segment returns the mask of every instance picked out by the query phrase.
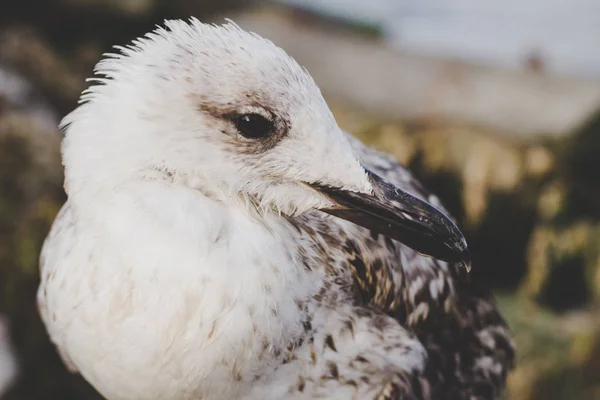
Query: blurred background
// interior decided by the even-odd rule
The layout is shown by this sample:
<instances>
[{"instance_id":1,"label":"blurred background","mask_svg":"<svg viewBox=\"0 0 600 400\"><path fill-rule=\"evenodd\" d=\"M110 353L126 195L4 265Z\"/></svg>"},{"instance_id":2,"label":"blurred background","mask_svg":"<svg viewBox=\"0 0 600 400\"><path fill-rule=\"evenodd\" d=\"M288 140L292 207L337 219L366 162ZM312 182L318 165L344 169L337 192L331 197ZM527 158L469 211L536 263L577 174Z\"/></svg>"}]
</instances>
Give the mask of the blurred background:
<instances>
[{"instance_id":1,"label":"blurred background","mask_svg":"<svg viewBox=\"0 0 600 400\"><path fill-rule=\"evenodd\" d=\"M39 249L56 213L64 200L57 123L74 106L101 54L148 31L165 18L196 16L204 21L223 22L225 16L279 44L309 70L322 89L341 126L408 165L429 189L440 195L467 234L473 254L475 275L492 285L500 305L516 336L519 364L508 380L507 400L600 399L600 2L589 0L508 0L500 2L461 0L283 0L266 2L246 0L0 0L0 398L14 400L67 399L100 399L80 377L68 373L47 338L35 308Z\"/></svg>"}]
</instances>

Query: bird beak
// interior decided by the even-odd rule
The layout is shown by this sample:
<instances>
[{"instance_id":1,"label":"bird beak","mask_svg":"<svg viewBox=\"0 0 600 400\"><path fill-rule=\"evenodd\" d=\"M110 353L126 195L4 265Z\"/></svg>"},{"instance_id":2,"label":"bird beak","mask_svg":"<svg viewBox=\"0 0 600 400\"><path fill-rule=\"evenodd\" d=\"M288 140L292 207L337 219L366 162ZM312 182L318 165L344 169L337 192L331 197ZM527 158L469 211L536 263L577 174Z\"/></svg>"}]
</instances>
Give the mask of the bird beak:
<instances>
[{"instance_id":1,"label":"bird beak","mask_svg":"<svg viewBox=\"0 0 600 400\"><path fill-rule=\"evenodd\" d=\"M347 191L323 185L312 185L312 187L323 194L333 202L333 207L320 210L396 240L424 255L433 257L443 261L462 263L469 271L471 260L466 241L462 233L451 219L433 206L390 184L371 172L367 172L373 188L373 193L369 194Z\"/></svg>"}]
</instances>

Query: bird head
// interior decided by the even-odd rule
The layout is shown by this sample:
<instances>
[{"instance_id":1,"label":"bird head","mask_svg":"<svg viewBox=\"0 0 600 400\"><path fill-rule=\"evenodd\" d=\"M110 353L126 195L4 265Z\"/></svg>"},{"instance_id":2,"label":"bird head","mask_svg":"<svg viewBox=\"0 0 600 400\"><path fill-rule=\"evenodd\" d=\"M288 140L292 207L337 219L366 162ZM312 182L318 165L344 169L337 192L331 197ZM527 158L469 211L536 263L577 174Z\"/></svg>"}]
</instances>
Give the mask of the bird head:
<instances>
[{"instance_id":1,"label":"bird head","mask_svg":"<svg viewBox=\"0 0 600 400\"><path fill-rule=\"evenodd\" d=\"M391 185L364 168L344 132L339 128L318 87L305 69L274 44L231 23L221 26L207 25L193 19L189 22L172 21L101 61L96 68L96 84L83 94L81 105L62 122L66 133L63 148L67 191L73 193L95 187L118 186L131 180L160 179L174 185L184 185L224 204L244 204L259 214L272 212L292 216L316 208L402 241L419 252L449 261L465 260L468 253L464 237L448 217L431 205Z\"/></svg>"}]
</instances>

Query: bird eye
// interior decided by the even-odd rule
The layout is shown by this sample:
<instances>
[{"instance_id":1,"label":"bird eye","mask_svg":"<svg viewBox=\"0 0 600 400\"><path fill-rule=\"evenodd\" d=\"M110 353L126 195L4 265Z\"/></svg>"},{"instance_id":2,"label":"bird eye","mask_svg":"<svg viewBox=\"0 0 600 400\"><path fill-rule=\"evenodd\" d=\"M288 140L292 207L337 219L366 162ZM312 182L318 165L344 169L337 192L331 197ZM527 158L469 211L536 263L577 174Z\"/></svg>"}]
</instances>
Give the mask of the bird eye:
<instances>
[{"instance_id":1,"label":"bird eye","mask_svg":"<svg viewBox=\"0 0 600 400\"><path fill-rule=\"evenodd\" d=\"M247 138L254 139L266 137L274 131L274 126L273 122L259 114L245 114L237 117L235 120L235 124L240 134Z\"/></svg>"}]
</instances>

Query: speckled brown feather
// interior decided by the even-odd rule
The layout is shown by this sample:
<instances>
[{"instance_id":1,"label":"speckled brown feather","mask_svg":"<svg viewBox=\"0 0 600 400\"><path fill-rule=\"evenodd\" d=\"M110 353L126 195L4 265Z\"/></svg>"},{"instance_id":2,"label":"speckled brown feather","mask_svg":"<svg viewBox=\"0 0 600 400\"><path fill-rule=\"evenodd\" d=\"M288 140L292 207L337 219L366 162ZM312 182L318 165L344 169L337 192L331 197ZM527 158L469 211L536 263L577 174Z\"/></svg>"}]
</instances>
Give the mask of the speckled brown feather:
<instances>
[{"instance_id":1,"label":"speckled brown feather","mask_svg":"<svg viewBox=\"0 0 600 400\"><path fill-rule=\"evenodd\" d=\"M470 276L458 265L452 265L419 255L408 247L346 221L318 212L312 212L297 217L291 222L314 240L316 249L337 286L344 288L350 299L356 306L366 306L370 313L379 313L392 317L410 333L416 335L427 351L427 359L423 372L412 376L398 373L391 376L387 383L383 383L373 399L498 399L502 393L508 372L514 364L514 348L510 331L490 296L471 282ZM364 165L389 182L447 212L436 197L428 193L407 171L388 156L368 148L350 138ZM324 287L321 296L325 296L328 287ZM375 324L378 319L374 317L370 323ZM348 329L352 329L352 323L348 322Z\"/></svg>"}]
</instances>

